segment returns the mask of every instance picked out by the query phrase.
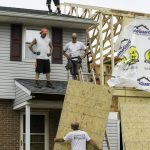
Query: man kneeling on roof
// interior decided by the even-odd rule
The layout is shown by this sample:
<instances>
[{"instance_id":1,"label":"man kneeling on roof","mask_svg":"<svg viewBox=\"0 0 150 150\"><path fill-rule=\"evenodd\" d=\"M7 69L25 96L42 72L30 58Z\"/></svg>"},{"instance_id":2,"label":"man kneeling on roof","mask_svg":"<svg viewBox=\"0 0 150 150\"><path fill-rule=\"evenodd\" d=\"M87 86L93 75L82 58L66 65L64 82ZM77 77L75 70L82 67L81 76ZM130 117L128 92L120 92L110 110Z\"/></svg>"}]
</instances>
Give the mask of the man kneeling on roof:
<instances>
[{"instance_id":1,"label":"man kneeling on roof","mask_svg":"<svg viewBox=\"0 0 150 150\"><path fill-rule=\"evenodd\" d=\"M36 71L35 80L35 85L37 88L41 88L40 84L39 83L39 77L40 73L46 74L47 83L46 86L50 88L54 88L50 81L50 62L49 58L52 54L53 48L51 41L47 36L48 30L46 28L42 28L40 31L40 37L34 39L29 46L29 48L36 56L36 66L35 73ZM34 51L33 46L34 45L36 45L36 51Z\"/></svg>"}]
</instances>

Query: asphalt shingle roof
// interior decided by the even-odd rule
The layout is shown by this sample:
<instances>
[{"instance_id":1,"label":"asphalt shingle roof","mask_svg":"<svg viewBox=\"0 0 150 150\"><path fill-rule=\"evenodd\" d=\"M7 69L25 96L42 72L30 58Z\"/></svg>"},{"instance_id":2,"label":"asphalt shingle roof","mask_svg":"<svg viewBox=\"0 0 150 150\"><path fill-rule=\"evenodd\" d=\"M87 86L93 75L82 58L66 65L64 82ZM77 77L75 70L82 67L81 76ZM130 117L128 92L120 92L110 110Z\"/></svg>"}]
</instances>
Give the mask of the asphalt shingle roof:
<instances>
[{"instance_id":1,"label":"asphalt shingle roof","mask_svg":"<svg viewBox=\"0 0 150 150\"><path fill-rule=\"evenodd\" d=\"M46 82L45 80L41 80L39 81L41 86L43 87L41 88L36 88L35 85L35 80L31 79L15 79L15 81L16 81L30 91L31 91L31 95L34 94L54 94L61 95L65 95L66 90L67 86L67 81L51 81L52 85L53 83L54 89L46 87Z\"/></svg>"},{"instance_id":2,"label":"asphalt shingle roof","mask_svg":"<svg viewBox=\"0 0 150 150\"><path fill-rule=\"evenodd\" d=\"M87 18L86 19L84 18L73 16L71 16L63 14L59 15L61 14L54 13L48 14L48 11L42 10L37 10L29 9L21 8L7 7L0 6L0 11L16 12L20 13L35 14L42 15L55 16L59 16L73 18L78 18L87 20L91 20Z\"/></svg>"}]
</instances>

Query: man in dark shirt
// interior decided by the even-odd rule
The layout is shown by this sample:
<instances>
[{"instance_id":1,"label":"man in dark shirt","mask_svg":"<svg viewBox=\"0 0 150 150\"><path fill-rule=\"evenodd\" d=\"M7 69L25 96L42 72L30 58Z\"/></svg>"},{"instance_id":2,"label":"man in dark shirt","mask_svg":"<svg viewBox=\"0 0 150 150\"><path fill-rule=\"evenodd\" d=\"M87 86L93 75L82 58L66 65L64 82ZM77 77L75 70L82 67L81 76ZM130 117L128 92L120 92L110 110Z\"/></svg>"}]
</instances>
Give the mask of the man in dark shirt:
<instances>
[{"instance_id":1,"label":"man in dark shirt","mask_svg":"<svg viewBox=\"0 0 150 150\"><path fill-rule=\"evenodd\" d=\"M57 13L60 14L61 14L60 5L60 0L53 0L53 1L55 5L57 8ZM52 13L51 4L51 2L52 0L47 0L47 1L46 5L47 3L49 13Z\"/></svg>"}]
</instances>

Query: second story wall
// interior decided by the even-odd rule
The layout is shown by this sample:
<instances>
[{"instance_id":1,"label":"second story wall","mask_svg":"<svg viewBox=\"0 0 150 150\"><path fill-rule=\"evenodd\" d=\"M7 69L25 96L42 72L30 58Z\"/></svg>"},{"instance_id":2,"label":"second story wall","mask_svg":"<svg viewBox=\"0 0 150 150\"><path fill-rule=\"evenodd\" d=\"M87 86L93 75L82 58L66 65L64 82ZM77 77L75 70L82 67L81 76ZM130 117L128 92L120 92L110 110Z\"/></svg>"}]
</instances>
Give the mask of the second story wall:
<instances>
[{"instance_id":1,"label":"second story wall","mask_svg":"<svg viewBox=\"0 0 150 150\"><path fill-rule=\"evenodd\" d=\"M11 31L11 25L9 24L4 24L0 23L0 99L14 99L15 97L15 92L14 79L17 78L30 79L34 79L35 73L35 61L31 62L23 61L10 61L10 51ZM66 58L63 57L63 64L51 64L51 80L56 80L63 81L68 80L67 75L68 77L67 72L65 68L65 66L67 62ZM73 32L77 32L78 36L78 40L83 42L84 44L86 40L85 36L85 32L84 30L72 29L63 29L63 46L68 42L71 40L71 33ZM83 70L86 71L86 60L83 61L85 61L83 64ZM45 75L41 75L40 78L41 79L45 79Z\"/></svg>"}]
</instances>

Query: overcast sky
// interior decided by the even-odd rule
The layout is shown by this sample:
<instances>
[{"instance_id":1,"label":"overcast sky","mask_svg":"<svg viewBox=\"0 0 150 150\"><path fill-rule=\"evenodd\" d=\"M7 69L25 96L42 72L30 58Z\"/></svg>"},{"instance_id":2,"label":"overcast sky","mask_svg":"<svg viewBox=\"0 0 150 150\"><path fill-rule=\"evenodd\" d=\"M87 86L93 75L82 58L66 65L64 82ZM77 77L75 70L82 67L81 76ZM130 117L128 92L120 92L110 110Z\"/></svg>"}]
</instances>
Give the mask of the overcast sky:
<instances>
[{"instance_id":1,"label":"overcast sky","mask_svg":"<svg viewBox=\"0 0 150 150\"><path fill-rule=\"evenodd\" d=\"M139 12L150 13L150 0L59 0L62 2L60 3L66 2L77 3L96 6L111 8L119 9L124 10L134 11ZM47 8L45 4L46 2L46 0L0 0L0 6L14 7L23 8L36 9L43 10L47 10Z\"/></svg>"}]
</instances>

